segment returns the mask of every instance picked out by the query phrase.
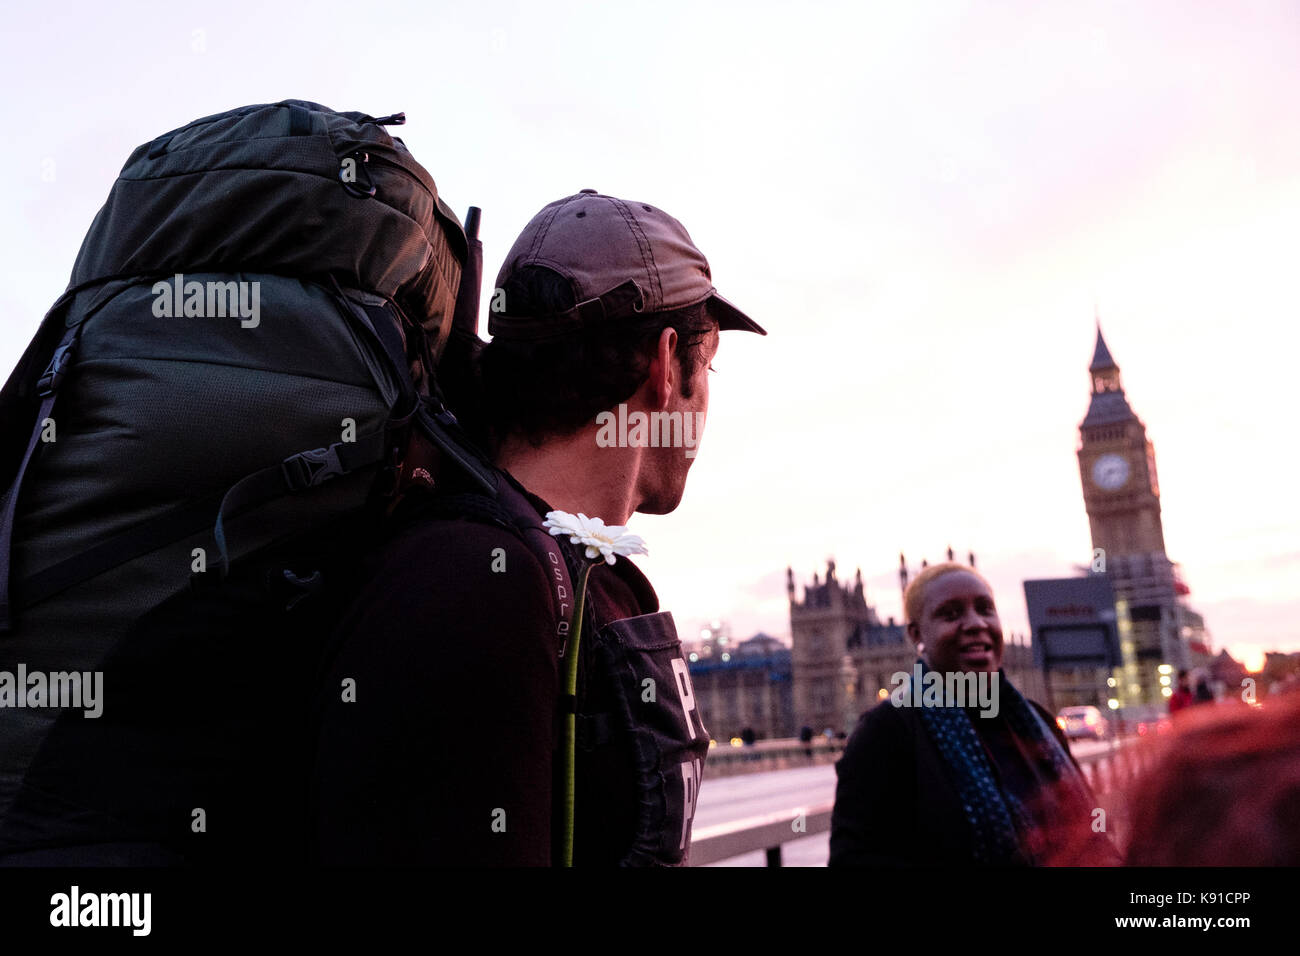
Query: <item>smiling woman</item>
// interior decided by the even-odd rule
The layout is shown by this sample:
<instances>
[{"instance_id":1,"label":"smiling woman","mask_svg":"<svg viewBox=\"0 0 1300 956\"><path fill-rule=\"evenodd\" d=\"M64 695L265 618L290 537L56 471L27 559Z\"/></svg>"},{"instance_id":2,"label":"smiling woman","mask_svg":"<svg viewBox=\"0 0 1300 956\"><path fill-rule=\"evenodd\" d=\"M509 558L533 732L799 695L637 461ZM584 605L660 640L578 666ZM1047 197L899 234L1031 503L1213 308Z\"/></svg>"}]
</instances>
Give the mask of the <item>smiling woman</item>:
<instances>
[{"instance_id":1,"label":"smiling woman","mask_svg":"<svg viewBox=\"0 0 1300 956\"><path fill-rule=\"evenodd\" d=\"M908 635L918 647L918 652L930 667L940 672L965 671L996 671L1000 668L1003 648L1002 630L990 588L985 580L972 568L958 564L946 563L927 568L912 581L903 597Z\"/></svg>"},{"instance_id":2,"label":"smiling woman","mask_svg":"<svg viewBox=\"0 0 1300 956\"><path fill-rule=\"evenodd\" d=\"M957 704L940 696L892 696L863 715L837 766L838 783L832 821L830 866L956 863L999 865L1114 865L1120 856L1104 833L1104 817L1049 713L1017 692L1001 671L1003 636L992 591L982 576L967 566L948 562L928 568L911 582L904 597L908 636L918 647L918 683L973 674L992 683L994 707L969 700Z\"/></svg>"}]
</instances>

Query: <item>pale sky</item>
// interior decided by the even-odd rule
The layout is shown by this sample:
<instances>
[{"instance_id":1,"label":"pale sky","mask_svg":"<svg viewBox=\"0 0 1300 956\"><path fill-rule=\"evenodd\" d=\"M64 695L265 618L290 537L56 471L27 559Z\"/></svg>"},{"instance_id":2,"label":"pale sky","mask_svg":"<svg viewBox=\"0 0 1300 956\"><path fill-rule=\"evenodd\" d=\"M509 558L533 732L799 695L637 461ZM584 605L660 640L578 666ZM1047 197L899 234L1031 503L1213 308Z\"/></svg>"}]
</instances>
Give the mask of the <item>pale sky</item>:
<instances>
[{"instance_id":1,"label":"pale sky","mask_svg":"<svg viewBox=\"0 0 1300 956\"><path fill-rule=\"evenodd\" d=\"M673 515L632 519L652 551L640 561L687 638L708 618L725 618L741 639L760 629L789 638L784 568L806 581L833 554L844 578L860 565L881 615L899 614L896 561L973 550L993 584L1008 631L1027 631L1021 580L1067 574L1091 555L1075 450L1087 400L1096 307L1131 401L1156 445L1167 546L1219 646L1243 657L1263 649L1300 650L1300 507L1296 502L1295 357L1300 351L1296 241L1300 196L1300 3L617 3L236 3L11 4L0 44L0 81L10 128L0 254L0 360L7 374L66 281L82 237L132 148L194 118L245 104L296 97L379 115L404 109L409 123L398 131L456 210L481 205L488 286L518 229L545 203L586 187L659 205L683 221L710 260L717 288L769 329L768 338L728 332L717 357L707 431L682 505Z\"/></svg>"}]
</instances>

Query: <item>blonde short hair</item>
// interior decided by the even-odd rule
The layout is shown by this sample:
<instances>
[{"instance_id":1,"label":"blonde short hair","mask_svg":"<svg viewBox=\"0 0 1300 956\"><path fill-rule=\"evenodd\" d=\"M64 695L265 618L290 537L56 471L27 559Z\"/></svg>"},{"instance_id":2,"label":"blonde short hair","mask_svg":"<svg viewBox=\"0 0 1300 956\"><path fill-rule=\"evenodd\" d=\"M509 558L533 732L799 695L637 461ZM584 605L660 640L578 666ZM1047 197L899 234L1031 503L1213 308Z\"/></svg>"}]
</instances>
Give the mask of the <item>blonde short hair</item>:
<instances>
[{"instance_id":1,"label":"blonde short hair","mask_svg":"<svg viewBox=\"0 0 1300 956\"><path fill-rule=\"evenodd\" d=\"M969 573L984 583L992 595L992 589L988 582L974 567L954 562L945 562L926 567L909 583L904 593L904 604L905 624L915 623L919 625L923 612L926 592L931 584L940 577L957 572Z\"/></svg>"}]
</instances>

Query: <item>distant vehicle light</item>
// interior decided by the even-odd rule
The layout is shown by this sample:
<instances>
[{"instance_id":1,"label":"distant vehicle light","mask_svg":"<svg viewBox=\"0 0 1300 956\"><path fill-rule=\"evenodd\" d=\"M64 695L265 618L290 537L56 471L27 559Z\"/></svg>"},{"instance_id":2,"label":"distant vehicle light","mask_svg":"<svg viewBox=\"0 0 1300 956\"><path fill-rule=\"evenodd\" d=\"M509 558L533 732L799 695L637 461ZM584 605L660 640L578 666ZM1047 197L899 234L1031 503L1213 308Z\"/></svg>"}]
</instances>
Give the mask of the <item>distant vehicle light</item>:
<instances>
[{"instance_id":1,"label":"distant vehicle light","mask_svg":"<svg viewBox=\"0 0 1300 956\"><path fill-rule=\"evenodd\" d=\"M734 737L730 739L730 745L733 747L743 747L743 740L739 737Z\"/></svg>"}]
</instances>

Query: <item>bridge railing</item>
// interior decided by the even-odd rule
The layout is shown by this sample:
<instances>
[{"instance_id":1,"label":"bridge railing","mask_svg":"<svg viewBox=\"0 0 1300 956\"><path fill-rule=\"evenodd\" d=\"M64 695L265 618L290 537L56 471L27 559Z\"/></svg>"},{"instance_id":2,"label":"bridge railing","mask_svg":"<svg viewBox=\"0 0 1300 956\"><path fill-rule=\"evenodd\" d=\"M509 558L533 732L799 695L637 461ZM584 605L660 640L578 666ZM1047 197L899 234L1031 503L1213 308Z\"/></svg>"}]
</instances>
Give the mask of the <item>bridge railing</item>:
<instances>
[{"instance_id":1,"label":"bridge railing","mask_svg":"<svg viewBox=\"0 0 1300 956\"><path fill-rule=\"evenodd\" d=\"M690 850L690 866L703 866L760 850L765 852L767 866L782 866L782 846L790 841L830 831L833 802L807 807L799 807L701 828L694 832Z\"/></svg>"},{"instance_id":2,"label":"bridge railing","mask_svg":"<svg viewBox=\"0 0 1300 956\"><path fill-rule=\"evenodd\" d=\"M847 740L820 736L806 743L793 739L783 739L760 741L748 746L733 747L722 741L710 749L707 760L708 777L724 777L747 773L773 771L833 762L844 750Z\"/></svg>"},{"instance_id":3,"label":"bridge railing","mask_svg":"<svg viewBox=\"0 0 1300 956\"><path fill-rule=\"evenodd\" d=\"M794 841L830 831L833 802L792 808L696 829L691 843L690 866L704 866L758 851L764 851L767 866L781 866L783 845ZM1126 789L1145 766L1148 749L1137 745L1137 740L1118 741L1110 748L1075 759L1098 797Z\"/></svg>"},{"instance_id":4,"label":"bridge railing","mask_svg":"<svg viewBox=\"0 0 1300 956\"><path fill-rule=\"evenodd\" d=\"M1113 741L1109 748L1075 759L1096 796L1100 796L1126 789L1146 767L1150 756L1150 747L1144 746L1146 742L1138 738L1129 738L1121 741Z\"/></svg>"}]
</instances>

